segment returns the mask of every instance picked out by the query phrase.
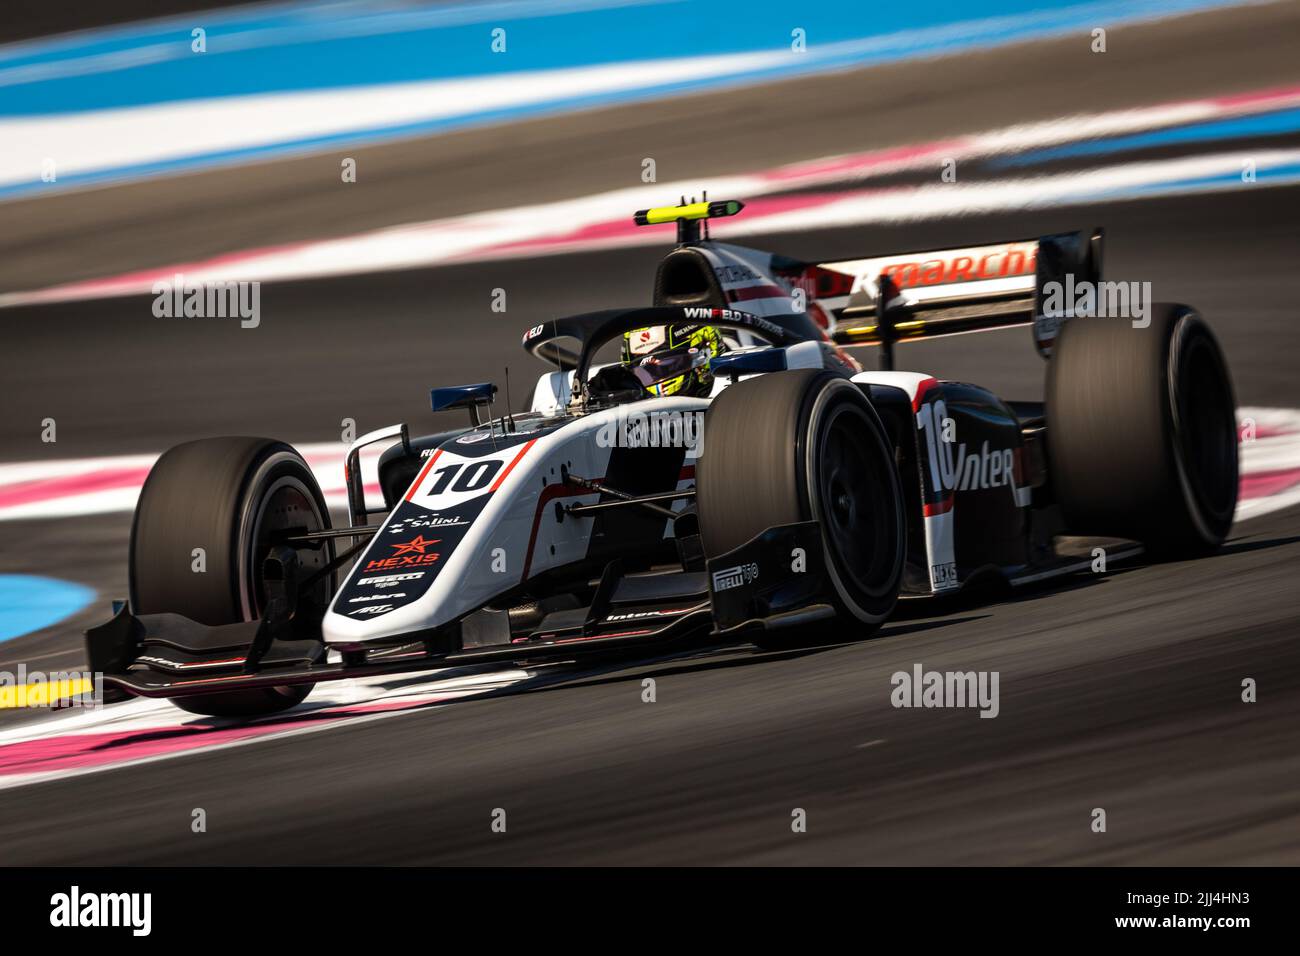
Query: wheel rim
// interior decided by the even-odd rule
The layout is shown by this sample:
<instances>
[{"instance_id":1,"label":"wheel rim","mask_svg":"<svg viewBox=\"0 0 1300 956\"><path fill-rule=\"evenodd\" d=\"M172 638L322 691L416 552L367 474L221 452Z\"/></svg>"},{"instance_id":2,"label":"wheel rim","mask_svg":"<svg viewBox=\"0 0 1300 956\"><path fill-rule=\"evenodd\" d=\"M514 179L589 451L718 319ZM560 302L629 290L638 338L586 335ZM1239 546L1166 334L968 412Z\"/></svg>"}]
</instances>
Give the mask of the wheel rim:
<instances>
[{"instance_id":1,"label":"wheel rim","mask_svg":"<svg viewBox=\"0 0 1300 956\"><path fill-rule=\"evenodd\" d=\"M821 522L842 582L872 599L890 596L899 557L897 503L891 495L878 491L893 486L892 460L883 454L872 454L867 442L875 440L876 426L865 411L853 403L839 402L827 412L818 443L818 466L814 469L816 517Z\"/></svg>"},{"instance_id":2,"label":"wheel rim","mask_svg":"<svg viewBox=\"0 0 1300 956\"><path fill-rule=\"evenodd\" d=\"M239 558L240 603L246 620L258 620L266 607L266 594L262 567L276 533L302 527L312 531L322 530L327 524L312 492L299 477L281 474L273 478L265 490L250 496L249 509L242 524ZM297 549L300 581L326 566L330 558L329 546L317 550ZM328 603L330 582L327 575L308 592L300 592L299 601L311 600L323 610ZM261 473L268 474L279 464L280 455L268 460ZM296 461L294 457L285 455L283 460Z\"/></svg>"}]
</instances>

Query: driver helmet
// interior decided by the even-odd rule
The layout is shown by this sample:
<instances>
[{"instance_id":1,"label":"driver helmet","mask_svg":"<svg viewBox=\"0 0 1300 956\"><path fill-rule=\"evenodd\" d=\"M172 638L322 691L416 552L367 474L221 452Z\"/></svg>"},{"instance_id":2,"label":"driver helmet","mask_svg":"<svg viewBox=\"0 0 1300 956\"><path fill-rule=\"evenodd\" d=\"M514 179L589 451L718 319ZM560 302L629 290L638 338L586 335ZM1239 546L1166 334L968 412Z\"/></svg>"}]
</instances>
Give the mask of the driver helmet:
<instances>
[{"instance_id":1,"label":"driver helmet","mask_svg":"<svg viewBox=\"0 0 1300 956\"><path fill-rule=\"evenodd\" d=\"M711 325L682 326L659 326L637 329L624 334L621 360L623 365L629 368L645 390L652 396L686 396L707 397L712 391L713 375L709 367L710 360L727 349L719 330Z\"/></svg>"}]
</instances>

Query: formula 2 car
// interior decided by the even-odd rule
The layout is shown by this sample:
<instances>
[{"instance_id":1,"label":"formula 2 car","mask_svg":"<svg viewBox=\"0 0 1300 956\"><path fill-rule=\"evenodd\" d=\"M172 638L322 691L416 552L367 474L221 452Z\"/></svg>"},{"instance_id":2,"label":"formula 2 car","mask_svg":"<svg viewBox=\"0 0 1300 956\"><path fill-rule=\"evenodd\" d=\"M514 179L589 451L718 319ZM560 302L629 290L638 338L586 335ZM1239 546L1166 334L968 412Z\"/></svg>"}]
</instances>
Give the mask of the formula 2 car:
<instances>
[{"instance_id":1,"label":"formula 2 car","mask_svg":"<svg viewBox=\"0 0 1300 956\"><path fill-rule=\"evenodd\" d=\"M1089 568L1101 546L1111 561L1145 550L1173 557L1207 554L1221 543L1232 521L1238 485L1233 392L1225 360L1207 324L1187 305L1156 305L1144 328L1124 319L1060 315L1044 306L1052 282L1099 283L1103 234L1078 232L970 248L811 264L711 240L706 220L740 212L739 202L699 202L638 212L638 224L676 223L679 243L658 265L652 304L548 320L524 333L525 349L557 367L540 377L528 412L493 413L493 383L432 389L432 410L464 409L468 425L418 437L404 423L360 437L346 453L349 526L333 528L323 496L304 460L287 444L260 438L207 438L173 447L152 468L135 511L129 554L130 592L110 621L86 632L90 667L104 676L106 698L165 697L198 714L248 716L292 707L319 681L481 662L532 663L653 649L704 636L778 646L867 635L889 617L899 598L949 595L986 576L1018 584ZM896 346L909 340L1025 325L1048 364L1044 403L1008 402L977 386L894 369ZM654 397L619 364L597 364L600 347L635 330L682 331L704 326L720 331L726 346L708 357L712 393ZM377 474L384 504L366 501L360 450L383 441ZM865 372L847 349L865 344L878 348L881 369ZM198 547L207 557L202 574L191 565Z\"/></svg>"}]
</instances>

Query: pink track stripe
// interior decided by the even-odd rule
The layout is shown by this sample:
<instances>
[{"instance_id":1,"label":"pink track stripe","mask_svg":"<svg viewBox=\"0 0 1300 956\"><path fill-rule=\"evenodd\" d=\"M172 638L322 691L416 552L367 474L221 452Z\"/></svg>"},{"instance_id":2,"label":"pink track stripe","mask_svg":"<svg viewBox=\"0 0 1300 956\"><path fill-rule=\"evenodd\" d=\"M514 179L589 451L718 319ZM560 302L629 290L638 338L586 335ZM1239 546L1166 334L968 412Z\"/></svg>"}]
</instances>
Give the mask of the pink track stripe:
<instances>
[{"instance_id":1,"label":"pink track stripe","mask_svg":"<svg viewBox=\"0 0 1300 956\"><path fill-rule=\"evenodd\" d=\"M62 296L89 299L114 295L124 290L131 295L144 286L151 286L158 281L170 280L177 274L200 272L223 266L233 265L266 256L298 251L316 245L315 241L308 240L298 242L254 248L216 255L199 261L145 269L103 278L86 280L61 285L50 291L58 291Z\"/></svg>"},{"instance_id":2,"label":"pink track stripe","mask_svg":"<svg viewBox=\"0 0 1300 956\"><path fill-rule=\"evenodd\" d=\"M605 240L639 237L642 233L628 216L587 225L565 233L483 247L474 251L474 257L492 254L507 255L529 250L561 248L568 245L593 243ZM746 224L752 227L759 218L794 210L804 210L830 204L850 196L863 196L864 191L853 191L754 199L746 201ZM712 224L712 231L720 236L727 232L725 220Z\"/></svg>"},{"instance_id":3,"label":"pink track stripe","mask_svg":"<svg viewBox=\"0 0 1300 956\"><path fill-rule=\"evenodd\" d=\"M1273 101L1283 101L1300 98L1300 86L1287 86L1210 98L1206 101L1222 107L1235 107L1252 104L1256 104Z\"/></svg>"},{"instance_id":4,"label":"pink track stripe","mask_svg":"<svg viewBox=\"0 0 1300 956\"><path fill-rule=\"evenodd\" d=\"M223 744L273 735L323 722L332 722L366 714L423 707L446 698L431 698L352 705L301 714L266 723L226 727L211 727L198 724L144 728L128 731L63 735L0 746L0 776L5 776L108 766L153 757L200 750Z\"/></svg>"},{"instance_id":5,"label":"pink track stripe","mask_svg":"<svg viewBox=\"0 0 1300 956\"><path fill-rule=\"evenodd\" d=\"M1239 497L1244 500L1263 498L1282 493L1300 483L1300 468L1291 468L1282 470L1243 475L1240 484Z\"/></svg>"},{"instance_id":6,"label":"pink track stripe","mask_svg":"<svg viewBox=\"0 0 1300 956\"><path fill-rule=\"evenodd\" d=\"M433 253L418 263L425 266L540 250L564 251L603 241L635 242L644 238L623 221L591 223L568 234L538 238L533 233L535 219L519 234L528 238L508 239L486 249L474 241L473 230L496 227L498 216L519 210L489 210L487 220L473 215L455 219L393 226L358 235L295 242L231 252L205 259L0 296L10 304L73 301L148 292L156 281L170 280L176 273L200 277L213 272L249 271L248 278L258 278L258 269L270 269L265 281L287 281L294 278L413 267L410 255L398 255L391 266L381 257L367 256L364 266L354 265L347 252L350 243L408 235L407 243L419 245L422 236L444 237L449 229L466 238L458 252ZM748 180L774 190L805 186L911 165L940 156L977 154L989 148L988 136L1006 130L796 162L775 168L744 173ZM1155 112L1190 107L1203 111L1207 117L1279 108L1300 100L1300 86L1287 86L1201 99L1165 102L1140 108ZM803 196L799 209L817 205L817 201ZM1029 148L1026 144L1011 140L1005 149ZM1159 115L1153 115L1151 123L1162 125Z\"/></svg>"},{"instance_id":7,"label":"pink track stripe","mask_svg":"<svg viewBox=\"0 0 1300 956\"><path fill-rule=\"evenodd\" d=\"M763 178L774 183L822 179L833 176L862 172L878 166L886 166L910 162L927 157L948 155L969 148L975 140L968 138L960 138L930 143L909 145L868 151L792 164L762 174Z\"/></svg>"},{"instance_id":8,"label":"pink track stripe","mask_svg":"<svg viewBox=\"0 0 1300 956\"><path fill-rule=\"evenodd\" d=\"M89 471L81 474L34 480L0 488L0 508L45 501L107 490L142 487L150 468L144 467L110 468Z\"/></svg>"}]
</instances>

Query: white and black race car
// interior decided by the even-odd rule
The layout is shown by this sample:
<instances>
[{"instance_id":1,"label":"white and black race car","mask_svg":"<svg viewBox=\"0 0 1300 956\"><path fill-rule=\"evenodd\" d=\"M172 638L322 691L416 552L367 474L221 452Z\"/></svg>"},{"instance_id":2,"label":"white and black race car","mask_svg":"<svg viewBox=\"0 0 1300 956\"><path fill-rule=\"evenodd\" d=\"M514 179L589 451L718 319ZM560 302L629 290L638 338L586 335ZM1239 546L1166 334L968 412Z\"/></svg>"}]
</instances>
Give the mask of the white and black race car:
<instances>
[{"instance_id":1,"label":"white and black race car","mask_svg":"<svg viewBox=\"0 0 1300 956\"><path fill-rule=\"evenodd\" d=\"M168 697L188 711L251 716L293 706L319 681L477 662L550 662L702 638L783 645L866 636L889 617L900 597L943 596L989 576L1015 585L1088 568L1102 547L1111 562L1144 549L1157 556L1203 555L1220 545L1232 521L1239 483L1233 393L1224 358L1208 326L1190 306L1156 304L1145 321L1057 314L1044 303L1052 283L1100 283L1101 232L1073 233L979 247L811 264L710 240L700 222L741 210L737 202L705 202L638 212L638 224L677 223L679 243L658 266L652 305L559 318L526 331L524 348L557 367L539 380L528 412L492 414L493 383L432 389L432 409L466 409L468 426L418 438L403 424L362 436L346 456L350 526L334 528L313 474L292 447L270 439L237 437L198 440L172 448L153 466L135 512L129 555L130 593L110 621L86 632L90 667L104 674L106 698ZM1029 326L1048 368L1045 403L1010 403L977 386L893 368L898 342L1018 325ZM654 397L615 364L597 366L597 351L633 330L686 330L716 328L724 346L707 354L711 395ZM383 508L365 501L360 449L387 442L377 465ZM863 344L878 348L881 370L865 372L846 350ZM189 555L205 548L207 572L193 573Z\"/></svg>"}]
</instances>

